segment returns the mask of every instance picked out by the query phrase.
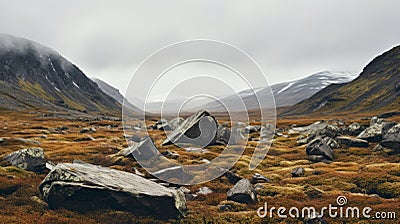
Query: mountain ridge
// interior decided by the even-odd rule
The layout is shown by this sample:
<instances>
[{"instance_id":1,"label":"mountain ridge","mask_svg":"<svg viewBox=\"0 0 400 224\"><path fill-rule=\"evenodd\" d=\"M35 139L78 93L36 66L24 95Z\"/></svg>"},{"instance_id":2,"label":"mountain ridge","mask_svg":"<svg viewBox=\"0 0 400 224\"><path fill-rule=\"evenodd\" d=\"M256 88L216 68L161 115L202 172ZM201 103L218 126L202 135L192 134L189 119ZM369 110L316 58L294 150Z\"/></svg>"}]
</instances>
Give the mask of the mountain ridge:
<instances>
[{"instance_id":1,"label":"mountain ridge","mask_svg":"<svg viewBox=\"0 0 400 224\"><path fill-rule=\"evenodd\" d=\"M322 71L310 75L303 78L291 81L275 84L268 88L257 88L253 90L245 90L238 93L240 97L245 103L248 110L258 109L258 102L255 93L260 96L271 95L268 91L272 90L275 100L276 107L282 107L291 106L311 96L320 90L332 83L339 83L348 82L356 78L356 73L346 72ZM210 102L198 108L204 108L210 111L223 111L219 102ZM227 102L228 105L234 105L234 103L229 101L238 100L237 96L229 96L219 100L222 102Z\"/></svg>"},{"instance_id":2,"label":"mountain ridge","mask_svg":"<svg viewBox=\"0 0 400 224\"><path fill-rule=\"evenodd\" d=\"M0 34L0 80L3 86L7 86L0 92L3 96L0 100L2 108L15 110L32 109L64 109L93 112L108 113L120 113L121 105L115 100L103 92L96 83L89 79L77 66L66 59L56 51L43 45L27 39L6 34Z\"/></svg>"},{"instance_id":3,"label":"mountain ridge","mask_svg":"<svg viewBox=\"0 0 400 224\"><path fill-rule=\"evenodd\" d=\"M281 115L297 115L317 113L324 113L353 112L364 112L382 110L395 110L399 108L400 104L400 46L396 46L376 57L368 63L358 77L351 82L343 84L333 84L315 94L311 97L291 107L286 111Z\"/></svg>"}]
</instances>

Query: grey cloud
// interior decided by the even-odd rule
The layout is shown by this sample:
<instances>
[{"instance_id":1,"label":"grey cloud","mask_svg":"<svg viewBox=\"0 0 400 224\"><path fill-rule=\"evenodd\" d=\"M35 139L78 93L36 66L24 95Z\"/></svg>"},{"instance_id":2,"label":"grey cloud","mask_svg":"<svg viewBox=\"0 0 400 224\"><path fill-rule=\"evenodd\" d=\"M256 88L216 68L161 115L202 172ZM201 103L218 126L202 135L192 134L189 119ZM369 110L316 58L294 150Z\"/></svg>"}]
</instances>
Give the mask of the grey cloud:
<instances>
[{"instance_id":1,"label":"grey cloud","mask_svg":"<svg viewBox=\"0 0 400 224\"><path fill-rule=\"evenodd\" d=\"M0 1L0 32L25 37L46 45L56 50L76 64L89 76L97 76L124 91L131 76L139 64L154 51L169 44L189 39L205 38L223 41L234 45L244 50L255 59L267 75L268 80L273 83L296 79L323 70L360 71L373 57L400 43L400 32L398 28L400 2L393 0L360 0L356 1L332 0L321 1L317 0L290 1L286 0L245 2L241 1L99 1L27 1L17 0L15 1Z\"/></svg>"}]
</instances>

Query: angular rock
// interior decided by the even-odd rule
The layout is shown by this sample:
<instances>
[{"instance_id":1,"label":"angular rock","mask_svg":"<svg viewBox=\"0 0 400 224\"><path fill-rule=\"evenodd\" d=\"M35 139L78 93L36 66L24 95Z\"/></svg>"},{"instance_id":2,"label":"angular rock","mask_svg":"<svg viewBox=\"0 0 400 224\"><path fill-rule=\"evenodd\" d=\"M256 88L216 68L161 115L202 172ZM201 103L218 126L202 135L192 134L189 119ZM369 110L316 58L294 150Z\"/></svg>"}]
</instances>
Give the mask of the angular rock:
<instances>
[{"instance_id":1,"label":"angular rock","mask_svg":"<svg viewBox=\"0 0 400 224\"><path fill-rule=\"evenodd\" d=\"M269 182L272 181L268 178L258 173L255 173L252 177L251 183L253 184L265 182Z\"/></svg>"},{"instance_id":2,"label":"angular rock","mask_svg":"<svg viewBox=\"0 0 400 224\"><path fill-rule=\"evenodd\" d=\"M304 175L305 173L305 169L301 167L296 167L298 168L294 168L291 172L292 177L300 177Z\"/></svg>"},{"instance_id":3,"label":"angular rock","mask_svg":"<svg viewBox=\"0 0 400 224\"><path fill-rule=\"evenodd\" d=\"M177 129L173 131L168 135L166 140L161 145L178 144L183 143L195 145L204 146L212 145L216 142L217 130L218 124L214 117L210 115L207 111L200 111L195 114L189 117L183 122L181 124Z\"/></svg>"},{"instance_id":4,"label":"angular rock","mask_svg":"<svg viewBox=\"0 0 400 224\"><path fill-rule=\"evenodd\" d=\"M210 188L206 187L201 187L196 193L196 194L201 195L205 195L213 193L213 192Z\"/></svg>"},{"instance_id":5,"label":"angular rock","mask_svg":"<svg viewBox=\"0 0 400 224\"><path fill-rule=\"evenodd\" d=\"M352 136L356 136L360 134L361 132L365 130L365 127L363 126L359 123L356 122L351 124L347 127L346 132L347 134Z\"/></svg>"},{"instance_id":6,"label":"angular rock","mask_svg":"<svg viewBox=\"0 0 400 224\"><path fill-rule=\"evenodd\" d=\"M236 183L234 187L227 192L227 200L235 201L240 203L253 204L257 202L257 194L253 186L248 179L242 179Z\"/></svg>"},{"instance_id":7,"label":"angular rock","mask_svg":"<svg viewBox=\"0 0 400 224\"><path fill-rule=\"evenodd\" d=\"M81 137L74 140L76 142L88 141L92 141L96 139L92 137L93 136L87 135L82 137Z\"/></svg>"},{"instance_id":8,"label":"angular rock","mask_svg":"<svg viewBox=\"0 0 400 224\"><path fill-rule=\"evenodd\" d=\"M302 127L296 127L292 128L290 132L293 133L299 133L303 135L310 136L313 138L319 136L327 136L333 138L340 134L340 128L335 125L331 125L323 121L319 121L312 124L308 126Z\"/></svg>"},{"instance_id":9,"label":"angular rock","mask_svg":"<svg viewBox=\"0 0 400 224\"><path fill-rule=\"evenodd\" d=\"M389 122L384 122L380 123L375 123L371 126L367 128L362 132L359 134L357 138L359 138L365 140L369 142L380 142L382 139L382 133L383 129L387 130L394 126L397 123Z\"/></svg>"},{"instance_id":10,"label":"angular rock","mask_svg":"<svg viewBox=\"0 0 400 224\"><path fill-rule=\"evenodd\" d=\"M256 126L249 125L245 127L245 133L251 134L252 133L258 132L260 131L260 127Z\"/></svg>"},{"instance_id":11,"label":"angular rock","mask_svg":"<svg viewBox=\"0 0 400 224\"><path fill-rule=\"evenodd\" d=\"M80 133L96 133L97 130L93 127L89 127L91 128L84 128L80 130Z\"/></svg>"},{"instance_id":12,"label":"angular rock","mask_svg":"<svg viewBox=\"0 0 400 224\"><path fill-rule=\"evenodd\" d=\"M336 138L339 143L348 147L368 147L369 145L368 141L356 138L353 138L344 136L340 136Z\"/></svg>"},{"instance_id":13,"label":"angular rock","mask_svg":"<svg viewBox=\"0 0 400 224\"><path fill-rule=\"evenodd\" d=\"M155 156L159 156L160 154L153 141L149 136L148 136L141 140L143 141L133 144L132 146L122 150L116 154L118 155L127 156L131 154L132 154L133 157L142 159L143 160L147 160Z\"/></svg>"},{"instance_id":14,"label":"angular rock","mask_svg":"<svg viewBox=\"0 0 400 224\"><path fill-rule=\"evenodd\" d=\"M151 127L156 130L163 130L167 131L172 129L171 128L167 120L165 119L161 119L159 120L153 125Z\"/></svg>"},{"instance_id":15,"label":"angular rock","mask_svg":"<svg viewBox=\"0 0 400 224\"><path fill-rule=\"evenodd\" d=\"M390 130L383 130L383 140L380 144L384 147L395 150L399 151L400 149L400 124L398 124L388 129Z\"/></svg>"},{"instance_id":16,"label":"angular rock","mask_svg":"<svg viewBox=\"0 0 400 224\"><path fill-rule=\"evenodd\" d=\"M376 117L377 116L375 116L371 118L370 122L370 126L372 126L376 124L382 124L384 121L384 119Z\"/></svg>"},{"instance_id":17,"label":"angular rock","mask_svg":"<svg viewBox=\"0 0 400 224\"><path fill-rule=\"evenodd\" d=\"M168 150L161 153L161 154L167 158L171 159L175 159L179 157L179 154L174 152L172 152Z\"/></svg>"},{"instance_id":18,"label":"angular rock","mask_svg":"<svg viewBox=\"0 0 400 224\"><path fill-rule=\"evenodd\" d=\"M4 157L5 160L9 162L14 166L18 167L25 170L38 172L42 172L45 170L46 166L46 160L45 158L43 149L39 148L26 148L28 149L24 149L13 152Z\"/></svg>"},{"instance_id":19,"label":"angular rock","mask_svg":"<svg viewBox=\"0 0 400 224\"><path fill-rule=\"evenodd\" d=\"M322 138L316 138L308 144L306 148L306 152L308 156L321 156L324 157L321 159L331 160L331 162L334 158L332 149L330 148ZM319 157L318 158L316 157L316 159L319 159Z\"/></svg>"},{"instance_id":20,"label":"angular rock","mask_svg":"<svg viewBox=\"0 0 400 224\"><path fill-rule=\"evenodd\" d=\"M227 170L224 174L224 175L228 180L230 183L235 184L242 179L238 176L238 175L231 171Z\"/></svg>"},{"instance_id":21,"label":"angular rock","mask_svg":"<svg viewBox=\"0 0 400 224\"><path fill-rule=\"evenodd\" d=\"M74 211L82 212L100 209L112 209L129 211L139 216L146 215L167 218L175 218L185 213L186 209L186 201L183 192L167 188L161 185L141 177L134 174L94 165L82 163L61 163L56 166L45 178L39 187L41 193L51 209L65 208Z\"/></svg>"},{"instance_id":22,"label":"angular rock","mask_svg":"<svg viewBox=\"0 0 400 224\"><path fill-rule=\"evenodd\" d=\"M340 148L340 145L338 141L337 141L333 138L326 136L324 137L323 138L323 139L328 146L333 149L337 149Z\"/></svg>"},{"instance_id":23,"label":"angular rock","mask_svg":"<svg viewBox=\"0 0 400 224\"><path fill-rule=\"evenodd\" d=\"M296 127L291 129L291 133L298 133L302 134L298 137L297 143L298 145L302 145L310 143L313 140L319 137L320 137L324 138L329 145L333 148L339 148L339 146L335 140L333 139L341 133L341 131L339 127L335 125L331 125L323 121L318 121L320 122L315 122L315 123L305 127Z\"/></svg>"}]
</instances>

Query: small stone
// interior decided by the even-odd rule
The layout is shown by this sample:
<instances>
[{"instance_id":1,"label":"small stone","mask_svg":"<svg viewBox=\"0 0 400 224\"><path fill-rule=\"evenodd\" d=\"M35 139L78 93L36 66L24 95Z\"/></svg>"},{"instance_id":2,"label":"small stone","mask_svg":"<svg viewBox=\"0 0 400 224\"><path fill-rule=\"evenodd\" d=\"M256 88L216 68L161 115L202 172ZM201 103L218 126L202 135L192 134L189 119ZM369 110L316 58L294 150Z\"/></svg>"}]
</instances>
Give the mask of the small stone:
<instances>
[{"instance_id":1,"label":"small stone","mask_svg":"<svg viewBox=\"0 0 400 224\"><path fill-rule=\"evenodd\" d=\"M258 173L255 173L252 177L251 183L254 184L264 182L268 182L272 181L268 178Z\"/></svg>"},{"instance_id":2,"label":"small stone","mask_svg":"<svg viewBox=\"0 0 400 224\"><path fill-rule=\"evenodd\" d=\"M205 195L213 193L213 192L210 188L206 187L201 187L196 193L196 194L201 195Z\"/></svg>"},{"instance_id":3,"label":"small stone","mask_svg":"<svg viewBox=\"0 0 400 224\"><path fill-rule=\"evenodd\" d=\"M300 177L304 175L305 173L305 169L301 167L296 167L298 168L294 168L291 172L292 177Z\"/></svg>"}]
</instances>

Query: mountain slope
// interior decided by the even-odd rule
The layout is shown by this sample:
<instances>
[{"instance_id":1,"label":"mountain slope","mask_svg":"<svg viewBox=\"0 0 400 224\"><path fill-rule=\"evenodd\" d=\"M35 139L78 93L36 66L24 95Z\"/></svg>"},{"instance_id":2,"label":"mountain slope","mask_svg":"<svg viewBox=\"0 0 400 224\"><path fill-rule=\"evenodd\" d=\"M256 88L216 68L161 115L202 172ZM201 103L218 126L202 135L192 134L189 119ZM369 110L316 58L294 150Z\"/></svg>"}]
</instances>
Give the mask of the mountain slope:
<instances>
[{"instance_id":1,"label":"mountain slope","mask_svg":"<svg viewBox=\"0 0 400 224\"><path fill-rule=\"evenodd\" d=\"M398 110L400 107L400 46L397 46L372 60L363 70L359 77L350 83L342 84L333 84L312 96L312 97L297 104L287 110L281 115L293 115L313 113L313 112L322 113L353 112L364 112L382 110Z\"/></svg>"},{"instance_id":2,"label":"mountain slope","mask_svg":"<svg viewBox=\"0 0 400 224\"><path fill-rule=\"evenodd\" d=\"M106 94L76 66L63 57L55 51L32 41L22 38L4 34L0 34L0 83L6 88L1 88L0 92L1 96L0 101L1 107L9 109L61 109L59 108L106 113L110 112L117 113L121 110L121 105L115 100Z\"/></svg>"},{"instance_id":3,"label":"mountain slope","mask_svg":"<svg viewBox=\"0 0 400 224\"><path fill-rule=\"evenodd\" d=\"M110 85L104 81L97 78L92 78L92 79L98 86L103 92L110 96L122 105L124 102L125 100L125 107L133 111L133 112L142 113L142 112L139 108L135 106L121 94L119 90ZM138 98L137 102L141 105Z\"/></svg>"},{"instance_id":4,"label":"mountain slope","mask_svg":"<svg viewBox=\"0 0 400 224\"><path fill-rule=\"evenodd\" d=\"M356 78L356 74L348 72L336 72L324 71L309 76L305 78L289 82L286 82L273 85L271 87L275 100L276 107L291 106L311 96L332 83L342 83L349 82ZM248 110L258 109L258 102L255 94L262 96L268 95L269 88L260 88L253 90L247 90L237 93L244 102ZM210 111L222 111L223 109L220 103L216 102L212 102L200 107ZM238 98L234 96L229 96L220 100L227 105L234 105Z\"/></svg>"}]
</instances>

